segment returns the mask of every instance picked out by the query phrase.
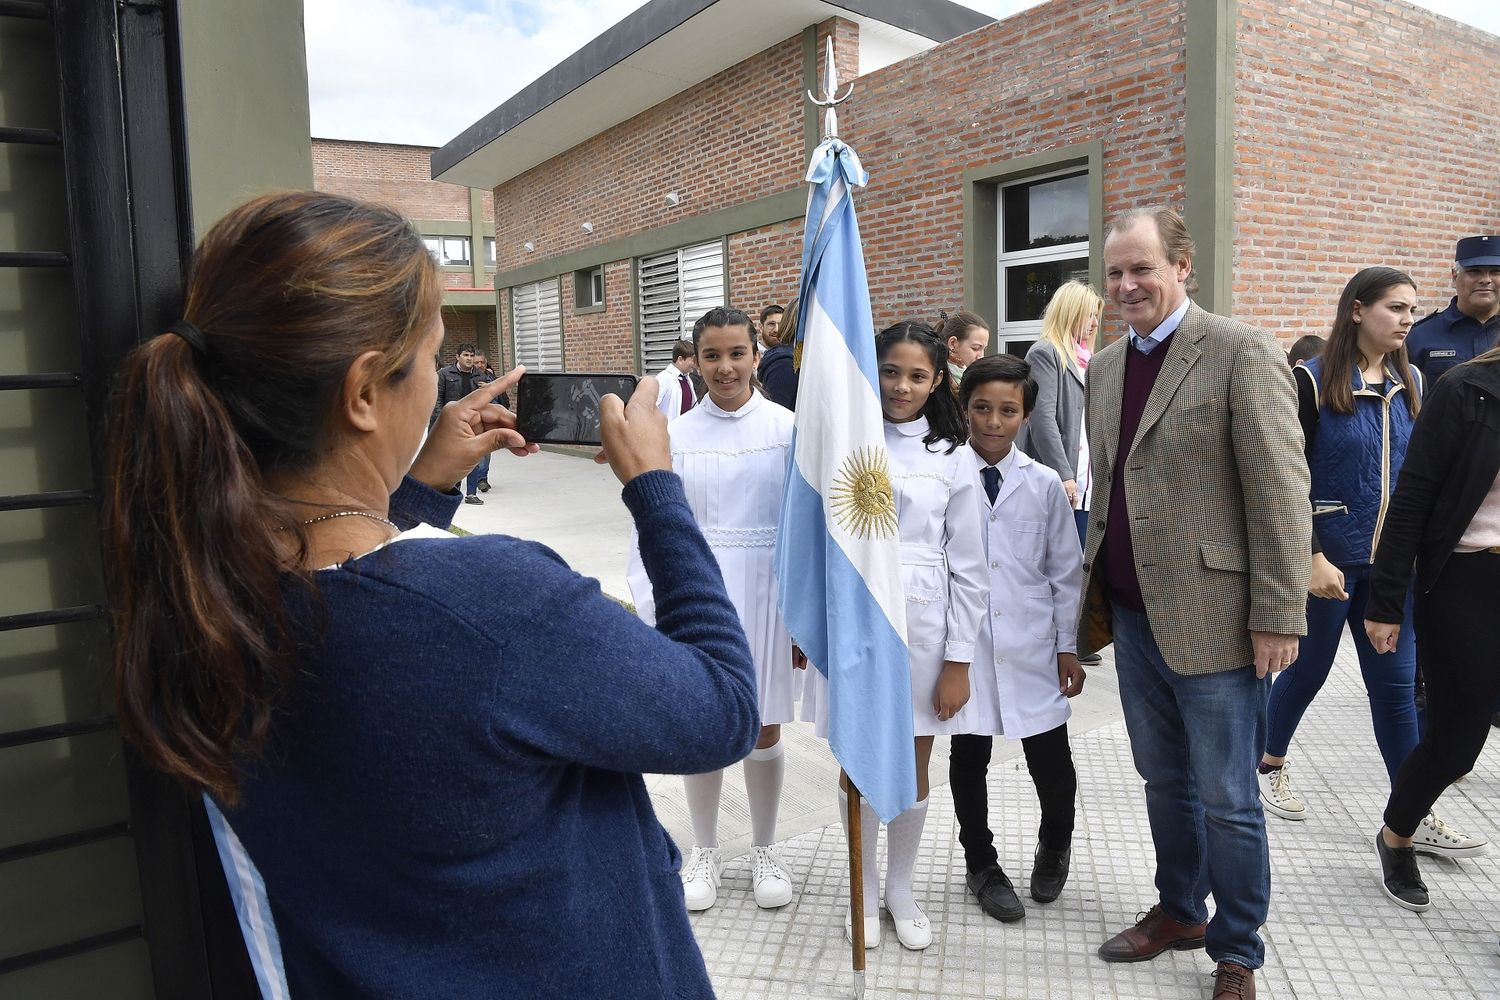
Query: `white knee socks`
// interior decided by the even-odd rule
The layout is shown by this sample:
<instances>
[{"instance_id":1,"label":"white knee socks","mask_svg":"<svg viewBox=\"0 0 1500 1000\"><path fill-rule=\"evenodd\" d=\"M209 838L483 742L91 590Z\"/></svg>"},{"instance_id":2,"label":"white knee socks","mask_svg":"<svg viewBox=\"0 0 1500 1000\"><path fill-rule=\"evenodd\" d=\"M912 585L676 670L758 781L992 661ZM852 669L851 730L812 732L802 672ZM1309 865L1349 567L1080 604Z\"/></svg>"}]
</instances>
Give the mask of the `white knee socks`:
<instances>
[{"instance_id":1,"label":"white knee socks","mask_svg":"<svg viewBox=\"0 0 1500 1000\"><path fill-rule=\"evenodd\" d=\"M879 883L879 866L876 854L880 821L868 803L862 797L860 814L861 822L863 901L864 917L869 918L877 915ZM847 840L849 832L849 806L847 793L840 787L838 794L841 819Z\"/></svg>"},{"instance_id":2,"label":"white knee socks","mask_svg":"<svg viewBox=\"0 0 1500 1000\"><path fill-rule=\"evenodd\" d=\"M779 806L785 772L784 742L779 739L773 746L754 749L743 762L744 776L752 825L752 847L768 847L774 845Z\"/></svg>"},{"instance_id":3,"label":"white knee socks","mask_svg":"<svg viewBox=\"0 0 1500 1000\"><path fill-rule=\"evenodd\" d=\"M894 918L900 920L913 920L923 915L913 896L911 885L913 871L925 822L928 800L924 799L893 819L887 826L888 840L888 857L885 890L886 907Z\"/></svg>"},{"instance_id":4,"label":"white knee socks","mask_svg":"<svg viewBox=\"0 0 1500 1000\"><path fill-rule=\"evenodd\" d=\"M709 773L683 776L687 804L693 828L695 846L709 848L718 846L717 826L723 781L723 770L717 770Z\"/></svg>"}]
</instances>

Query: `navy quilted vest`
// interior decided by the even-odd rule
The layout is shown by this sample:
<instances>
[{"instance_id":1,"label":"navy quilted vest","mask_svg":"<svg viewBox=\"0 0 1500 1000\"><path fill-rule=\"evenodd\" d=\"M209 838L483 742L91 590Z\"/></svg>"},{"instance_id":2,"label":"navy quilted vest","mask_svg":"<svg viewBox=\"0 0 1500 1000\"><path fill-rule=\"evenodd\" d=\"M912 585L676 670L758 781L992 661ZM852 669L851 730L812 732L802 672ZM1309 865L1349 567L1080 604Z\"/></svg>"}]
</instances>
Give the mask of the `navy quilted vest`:
<instances>
[{"instance_id":1,"label":"navy quilted vest","mask_svg":"<svg viewBox=\"0 0 1500 1000\"><path fill-rule=\"evenodd\" d=\"M1389 369L1384 395L1368 387L1357 367L1350 373L1355 403L1353 414L1334 413L1323 401L1320 357L1304 362L1318 389L1319 407L1317 432L1308 457L1310 471L1315 530L1327 558L1336 565L1346 567L1372 564L1388 502L1400 472L1414 421L1409 413L1405 394L1408 390ZM1420 375L1412 370L1420 392Z\"/></svg>"}]
</instances>

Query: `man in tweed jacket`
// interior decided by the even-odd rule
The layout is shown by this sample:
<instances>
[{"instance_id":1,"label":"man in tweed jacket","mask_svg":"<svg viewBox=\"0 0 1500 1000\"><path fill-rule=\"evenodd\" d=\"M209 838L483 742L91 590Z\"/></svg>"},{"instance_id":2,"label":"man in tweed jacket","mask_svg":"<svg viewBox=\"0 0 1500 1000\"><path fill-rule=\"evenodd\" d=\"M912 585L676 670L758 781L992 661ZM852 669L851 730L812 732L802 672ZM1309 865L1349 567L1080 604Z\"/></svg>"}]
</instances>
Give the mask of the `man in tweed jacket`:
<instances>
[{"instance_id":1,"label":"man in tweed jacket","mask_svg":"<svg viewBox=\"0 0 1500 1000\"><path fill-rule=\"evenodd\" d=\"M1140 961L1170 949L1205 948L1218 965L1214 997L1252 997L1264 949L1257 931L1267 916L1270 886L1268 848L1254 769L1265 738L1269 674L1290 665L1304 632L1311 535L1308 476L1292 378L1283 353L1270 335L1202 310L1187 299L1193 242L1177 212L1164 210L1131 212L1111 225L1103 250L1109 297L1131 328L1128 335L1100 351L1090 363L1086 405L1095 497L1086 541L1079 653L1114 644L1121 697L1135 764L1146 783L1147 810L1157 854L1158 906L1099 949L1106 961ZM1205 924L1208 892L1216 902L1215 920Z\"/></svg>"}]
</instances>

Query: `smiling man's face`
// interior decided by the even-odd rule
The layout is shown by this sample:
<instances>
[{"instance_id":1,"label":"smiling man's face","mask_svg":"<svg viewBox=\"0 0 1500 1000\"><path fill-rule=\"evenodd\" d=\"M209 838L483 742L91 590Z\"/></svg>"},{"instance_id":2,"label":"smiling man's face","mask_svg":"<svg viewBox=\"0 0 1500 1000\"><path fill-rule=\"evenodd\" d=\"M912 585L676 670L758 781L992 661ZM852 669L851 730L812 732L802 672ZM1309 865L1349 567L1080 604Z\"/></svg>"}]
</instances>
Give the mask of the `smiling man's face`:
<instances>
[{"instance_id":1,"label":"smiling man's face","mask_svg":"<svg viewBox=\"0 0 1500 1000\"><path fill-rule=\"evenodd\" d=\"M1166 251L1154 220L1148 217L1139 219L1126 229L1111 235L1106 241L1103 253L1108 295L1119 309L1121 317L1141 336L1147 336L1178 308L1186 298L1186 283L1191 270L1191 259L1185 256L1176 263L1168 262Z\"/></svg>"}]
</instances>

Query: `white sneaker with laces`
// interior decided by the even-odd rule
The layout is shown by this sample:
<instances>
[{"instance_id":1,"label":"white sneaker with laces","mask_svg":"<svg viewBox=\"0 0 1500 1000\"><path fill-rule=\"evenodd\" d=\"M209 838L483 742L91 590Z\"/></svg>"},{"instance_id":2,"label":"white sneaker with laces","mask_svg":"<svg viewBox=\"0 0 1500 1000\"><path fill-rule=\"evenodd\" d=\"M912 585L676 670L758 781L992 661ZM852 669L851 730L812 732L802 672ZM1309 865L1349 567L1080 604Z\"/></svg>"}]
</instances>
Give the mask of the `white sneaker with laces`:
<instances>
[{"instance_id":1,"label":"white sneaker with laces","mask_svg":"<svg viewBox=\"0 0 1500 1000\"><path fill-rule=\"evenodd\" d=\"M790 875L769 846L758 846L753 848L753 868L752 879L755 901L759 907L769 909L780 907L789 903L793 895L793 887Z\"/></svg>"},{"instance_id":2,"label":"white sneaker with laces","mask_svg":"<svg viewBox=\"0 0 1500 1000\"><path fill-rule=\"evenodd\" d=\"M1281 766L1267 773L1257 770L1257 780L1264 809L1273 814L1286 819L1298 821L1305 820L1307 813L1305 805L1293 792L1290 782L1288 765L1284 762Z\"/></svg>"},{"instance_id":3,"label":"white sneaker with laces","mask_svg":"<svg viewBox=\"0 0 1500 1000\"><path fill-rule=\"evenodd\" d=\"M1480 856L1489 852L1489 843L1482 838L1469 836L1445 822L1434 812L1430 812L1422 821L1413 836L1413 846L1417 852L1444 858L1464 858Z\"/></svg>"},{"instance_id":4,"label":"white sneaker with laces","mask_svg":"<svg viewBox=\"0 0 1500 1000\"><path fill-rule=\"evenodd\" d=\"M722 861L719 847L709 848L694 847L689 858L683 866L680 875L682 881L686 907L689 911L696 912L708 909L716 902L722 869Z\"/></svg>"}]
</instances>

